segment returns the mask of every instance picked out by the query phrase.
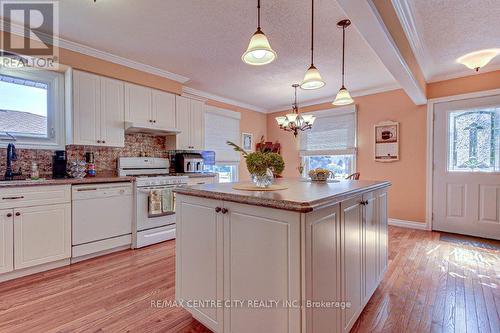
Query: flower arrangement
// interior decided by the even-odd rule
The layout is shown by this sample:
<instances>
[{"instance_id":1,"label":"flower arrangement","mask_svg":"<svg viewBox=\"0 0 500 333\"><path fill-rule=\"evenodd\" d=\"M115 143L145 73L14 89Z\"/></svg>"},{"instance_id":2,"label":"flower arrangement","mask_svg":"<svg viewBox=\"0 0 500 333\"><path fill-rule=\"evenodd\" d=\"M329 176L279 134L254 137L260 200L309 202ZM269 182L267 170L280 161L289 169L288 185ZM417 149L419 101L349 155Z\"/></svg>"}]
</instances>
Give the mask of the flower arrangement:
<instances>
[{"instance_id":1,"label":"flower arrangement","mask_svg":"<svg viewBox=\"0 0 500 333\"><path fill-rule=\"evenodd\" d=\"M266 187L272 184L273 177L281 174L284 170L285 164L282 156L276 153L259 151L249 153L242 148L231 141L227 141L227 144L231 146L234 150L239 152L242 154L246 161L247 168L257 186L262 187Z\"/></svg>"}]
</instances>

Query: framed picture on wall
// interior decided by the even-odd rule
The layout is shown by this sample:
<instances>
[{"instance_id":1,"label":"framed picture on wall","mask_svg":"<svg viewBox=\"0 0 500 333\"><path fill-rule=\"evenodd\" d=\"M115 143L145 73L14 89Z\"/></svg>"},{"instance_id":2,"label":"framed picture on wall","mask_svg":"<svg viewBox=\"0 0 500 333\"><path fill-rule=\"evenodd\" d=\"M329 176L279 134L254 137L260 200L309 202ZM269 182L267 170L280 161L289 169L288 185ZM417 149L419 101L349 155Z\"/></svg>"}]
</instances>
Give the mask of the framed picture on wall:
<instances>
[{"instance_id":1,"label":"framed picture on wall","mask_svg":"<svg viewBox=\"0 0 500 333\"><path fill-rule=\"evenodd\" d=\"M244 150L249 151L253 151L253 134L249 133L242 133L242 146Z\"/></svg>"},{"instance_id":2,"label":"framed picture on wall","mask_svg":"<svg viewBox=\"0 0 500 333\"><path fill-rule=\"evenodd\" d=\"M382 162L390 162L399 160L399 144L400 140L399 123L391 121L386 121L375 125L375 160Z\"/></svg>"}]
</instances>

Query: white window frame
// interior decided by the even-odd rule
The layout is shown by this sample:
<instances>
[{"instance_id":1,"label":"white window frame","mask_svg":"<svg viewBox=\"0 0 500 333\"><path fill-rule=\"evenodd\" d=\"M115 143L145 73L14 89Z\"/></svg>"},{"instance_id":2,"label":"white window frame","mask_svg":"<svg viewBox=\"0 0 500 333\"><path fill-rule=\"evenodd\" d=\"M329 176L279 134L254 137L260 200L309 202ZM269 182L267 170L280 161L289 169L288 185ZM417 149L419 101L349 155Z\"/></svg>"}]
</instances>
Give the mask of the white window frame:
<instances>
[{"instance_id":1,"label":"white window frame","mask_svg":"<svg viewBox=\"0 0 500 333\"><path fill-rule=\"evenodd\" d=\"M351 105L329 109L305 113L302 114L313 115L316 117L316 122L321 121L321 117L326 117L334 115L340 115L350 113L354 113L354 151L349 149L339 150L320 150L309 153L304 153L301 149L301 142L300 144L301 136L299 132L299 136L298 147L302 165L306 166L305 158L311 156L330 156L351 155L353 156L353 160L351 173L356 172L357 168L358 136L357 108L355 104ZM305 176L309 170L304 169Z\"/></svg>"},{"instance_id":2,"label":"white window frame","mask_svg":"<svg viewBox=\"0 0 500 333\"><path fill-rule=\"evenodd\" d=\"M33 149L37 149L60 150L65 149L65 105L64 74L54 71L34 69L25 69L9 70L1 69L0 74L44 83L48 85L47 106L47 124L48 138L43 138L27 135L17 135L13 134L16 140L13 141L3 133L0 133L0 147L4 148L10 143L14 143L18 148Z\"/></svg>"}]
</instances>

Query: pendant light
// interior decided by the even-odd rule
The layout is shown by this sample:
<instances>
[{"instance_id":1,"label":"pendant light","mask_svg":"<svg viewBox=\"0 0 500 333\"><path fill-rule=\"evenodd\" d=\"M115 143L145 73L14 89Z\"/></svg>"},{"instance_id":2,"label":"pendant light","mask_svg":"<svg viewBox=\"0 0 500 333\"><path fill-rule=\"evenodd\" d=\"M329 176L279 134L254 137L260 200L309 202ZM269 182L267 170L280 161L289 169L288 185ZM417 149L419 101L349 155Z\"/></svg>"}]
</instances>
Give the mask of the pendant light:
<instances>
[{"instance_id":1,"label":"pendant light","mask_svg":"<svg viewBox=\"0 0 500 333\"><path fill-rule=\"evenodd\" d=\"M332 104L338 106L346 105L350 104L354 102L349 92L344 85L344 78L345 56L345 29L351 24L351 20L346 19L337 23L338 27L342 28L343 39L342 54L342 85L335 99Z\"/></svg>"},{"instance_id":2,"label":"pendant light","mask_svg":"<svg viewBox=\"0 0 500 333\"><path fill-rule=\"evenodd\" d=\"M293 113L288 114L285 116L280 116L275 118L280 128L285 131L293 133L295 137L297 136L299 131L303 131L311 129L316 117L312 115L300 115L297 100L297 89L299 86L299 84L293 84L292 86L295 90L295 94L294 103L292 107Z\"/></svg>"},{"instance_id":3,"label":"pendant light","mask_svg":"<svg viewBox=\"0 0 500 333\"><path fill-rule=\"evenodd\" d=\"M324 86L325 82L322 79L320 74L318 70L314 65L314 0L311 0L312 4L311 6L312 10L311 23L311 64L306 72L303 80L300 86L302 89L309 90L318 89Z\"/></svg>"},{"instance_id":4,"label":"pendant light","mask_svg":"<svg viewBox=\"0 0 500 333\"><path fill-rule=\"evenodd\" d=\"M257 30L251 38L247 49L242 56L242 61L247 64L256 66L269 64L275 60L277 56L276 52L272 49L268 40L264 33L262 31L260 25L260 0L257 1L258 15L258 25Z\"/></svg>"}]
</instances>

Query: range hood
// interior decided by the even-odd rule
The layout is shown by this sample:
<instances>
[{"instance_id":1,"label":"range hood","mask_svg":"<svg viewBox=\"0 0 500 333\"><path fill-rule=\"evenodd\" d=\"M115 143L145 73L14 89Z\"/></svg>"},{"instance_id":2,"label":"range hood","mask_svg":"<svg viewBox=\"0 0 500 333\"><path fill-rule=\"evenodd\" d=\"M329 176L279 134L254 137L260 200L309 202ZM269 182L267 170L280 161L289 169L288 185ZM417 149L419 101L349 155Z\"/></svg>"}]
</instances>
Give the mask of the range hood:
<instances>
[{"instance_id":1,"label":"range hood","mask_svg":"<svg viewBox=\"0 0 500 333\"><path fill-rule=\"evenodd\" d=\"M125 122L125 133L144 133L160 135L175 135L181 133L181 131L176 128L171 128L155 127L141 123L129 122Z\"/></svg>"}]
</instances>

